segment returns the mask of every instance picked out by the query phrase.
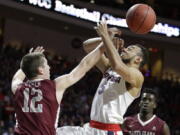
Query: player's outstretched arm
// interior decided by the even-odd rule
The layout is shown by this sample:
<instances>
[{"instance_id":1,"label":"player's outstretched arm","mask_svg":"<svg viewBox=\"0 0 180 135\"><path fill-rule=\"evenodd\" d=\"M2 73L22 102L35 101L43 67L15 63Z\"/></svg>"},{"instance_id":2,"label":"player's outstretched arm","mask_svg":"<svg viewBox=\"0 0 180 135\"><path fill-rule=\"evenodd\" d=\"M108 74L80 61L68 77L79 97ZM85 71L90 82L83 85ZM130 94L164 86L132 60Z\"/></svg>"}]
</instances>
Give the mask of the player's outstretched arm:
<instances>
[{"instance_id":1,"label":"player's outstretched arm","mask_svg":"<svg viewBox=\"0 0 180 135\"><path fill-rule=\"evenodd\" d=\"M83 47L86 52L87 53L91 52L93 50L101 43L102 43L102 38L100 37L94 37L96 38L91 38L84 41L83 43ZM117 35L121 35L121 31L118 31L120 30L115 27L111 27L113 28L108 28L108 32L110 36L110 37L112 41L116 34Z\"/></svg>"},{"instance_id":2,"label":"player's outstretched arm","mask_svg":"<svg viewBox=\"0 0 180 135\"><path fill-rule=\"evenodd\" d=\"M99 37L95 37L97 38L91 38L83 42L83 47L86 53L89 53L93 50L100 44L102 44L102 39ZM109 67L109 61L104 54L103 54L97 63L96 62L96 66L103 74Z\"/></svg>"},{"instance_id":3,"label":"player's outstretched arm","mask_svg":"<svg viewBox=\"0 0 180 135\"><path fill-rule=\"evenodd\" d=\"M104 43L102 42L102 38L100 37L94 37L96 38L91 38L84 41L83 43L83 47L86 53L88 53L95 49L100 43ZM103 74L110 66L109 59L104 55L106 54L103 54L98 62L97 62L96 66ZM118 36L120 33L120 32L117 28L113 27L114 28L108 28L108 33L110 34L111 40L113 40L115 35L117 34Z\"/></svg>"},{"instance_id":4,"label":"player's outstretched arm","mask_svg":"<svg viewBox=\"0 0 180 135\"><path fill-rule=\"evenodd\" d=\"M134 87L140 88L142 84L143 80L144 80L142 75L137 69L128 67L126 64L124 64L118 52L110 38L110 37L107 30L107 24L104 22L100 22L102 23L98 24L96 30L98 34L102 39L106 50L107 55L110 61L110 63L113 69L118 73L128 82ZM117 44L122 44L124 43L123 40L119 40L118 42L120 42Z\"/></svg>"},{"instance_id":5,"label":"player's outstretched arm","mask_svg":"<svg viewBox=\"0 0 180 135\"><path fill-rule=\"evenodd\" d=\"M100 44L97 48L92 51L82 59L78 65L68 74L61 76L55 79L56 87L56 92L57 90L56 94L58 102L60 102L60 101L65 90L72 85L81 79L86 73L87 72L96 64L104 52L105 49L104 48L102 44Z\"/></svg>"},{"instance_id":6,"label":"player's outstretched arm","mask_svg":"<svg viewBox=\"0 0 180 135\"><path fill-rule=\"evenodd\" d=\"M15 74L13 77L11 85L11 89L14 95L15 93L15 92L17 88L17 86L21 83L22 83L25 78L25 74L24 73L20 68Z\"/></svg>"},{"instance_id":7,"label":"player's outstretched arm","mask_svg":"<svg viewBox=\"0 0 180 135\"><path fill-rule=\"evenodd\" d=\"M170 135L170 130L167 124L165 123L163 127L163 135Z\"/></svg>"},{"instance_id":8,"label":"player's outstretched arm","mask_svg":"<svg viewBox=\"0 0 180 135\"><path fill-rule=\"evenodd\" d=\"M94 37L96 38L91 38L84 41L83 44L83 49L84 49L86 53L88 53L94 50L102 41L101 37Z\"/></svg>"},{"instance_id":9,"label":"player's outstretched arm","mask_svg":"<svg viewBox=\"0 0 180 135\"><path fill-rule=\"evenodd\" d=\"M25 75L23 71L21 70L23 69L19 69L14 75L12 79L11 85L11 89L14 94L15 94L16 90L18 85L23 82L26 76ZM29 53L43 53L44 51L43 47L38 46L37 48L33 50L33 48L30 49Z\"/></svg>"}]
</instances>

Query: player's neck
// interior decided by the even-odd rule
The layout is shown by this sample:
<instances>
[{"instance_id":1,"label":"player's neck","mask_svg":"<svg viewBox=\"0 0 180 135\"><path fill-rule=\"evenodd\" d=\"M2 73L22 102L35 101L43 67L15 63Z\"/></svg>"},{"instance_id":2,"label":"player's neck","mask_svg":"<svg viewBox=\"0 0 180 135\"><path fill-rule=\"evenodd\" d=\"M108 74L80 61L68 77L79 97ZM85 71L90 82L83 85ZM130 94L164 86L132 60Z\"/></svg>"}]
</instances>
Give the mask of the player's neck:
<instances>
[{"instance_id":1,"label":"player's neck","mask_svg":"<svg viewBox=\"0 0 180 135\"><path fill-rule=\"evenodd\" d=\"M31 80L42 79L46 79L44 76L40 75L39 75L35 77L30 79Z\"/></svg>"},{"instance_id":2,"label":"player's neck","mask_svg":"<svg viewBox=\"0 0 180 135\"><path fill-rule=\"evenodd\" d=\"M142 121L146 121L152 118L154 114L152 113L139 113L140 118Z\"/></svg>"},{"instance_id":3,"label":"player's neck","mask_svg":"<svg viewBox=\"0 0 180 135\"><path fill-rule=\"evenodd\" d=\"M139 69L139 65L132 63L127 63L126 65L129 67L133 67L134 68Z\"/></svg>"}]
</instances>

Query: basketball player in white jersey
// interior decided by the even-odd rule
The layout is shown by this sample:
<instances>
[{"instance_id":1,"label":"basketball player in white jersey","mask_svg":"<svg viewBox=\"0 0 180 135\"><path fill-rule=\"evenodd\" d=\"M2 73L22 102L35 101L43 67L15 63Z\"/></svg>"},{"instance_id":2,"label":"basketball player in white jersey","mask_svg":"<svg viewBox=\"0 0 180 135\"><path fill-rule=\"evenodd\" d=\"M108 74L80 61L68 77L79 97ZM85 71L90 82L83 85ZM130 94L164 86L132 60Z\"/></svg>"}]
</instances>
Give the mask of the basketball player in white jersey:
<instances>
[{"instance_id":1,"label":"basketball player in white jersey","mask_svg":"<svg viewBox=\"0 0 180 135\"><path fill-rule=\"evenodd\" d=\"M91 113L91 120L89 124L85 124L83 128L79 127L73 127L69 126L63 127L58 129L62 135L122 135L122 131L120 126L123 122L123 117L128 107L134 100L136 98L140 95L140 91L144 80L142 73L138 69L143 65L146 60L146 49L140 45L132 45L126 48L122 48L123 44L123 40L116 38L118 33L122 33L116 29L110 29L108 30L106 22L102 22L95 28L100 38L95 38L89 39L84 42L84 47L85 51L89 53L98 45L103 43L105 47L106 53L106 57L104 54L96 65L104 75L97 90L92 104ZM120 45L121 52L119 55L118 49Z\"/></svg>"}]
</instances>

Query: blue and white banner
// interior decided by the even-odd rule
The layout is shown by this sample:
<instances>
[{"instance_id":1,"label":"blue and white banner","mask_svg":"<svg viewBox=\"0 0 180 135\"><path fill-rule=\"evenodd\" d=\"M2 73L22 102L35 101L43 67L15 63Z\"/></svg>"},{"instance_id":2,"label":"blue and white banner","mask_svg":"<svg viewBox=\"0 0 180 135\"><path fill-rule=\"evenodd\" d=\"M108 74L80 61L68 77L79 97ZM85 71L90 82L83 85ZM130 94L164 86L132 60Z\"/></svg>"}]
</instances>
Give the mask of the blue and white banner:
<instances>
[{"instance_id":1,"label":"blue and white banner","mask_svg":"<svg viewBox=\"0 0 180 135\"><path fill-rule=\"evenodd\" d=\"M109 25L110 25L127 28L126 20L124 18L118 17L108 13L103 13L99 11L92 10L82 7L77 7L76 5L72 4L68 4L63 2L59 0L13 0L16 1L27 4L37 7L47 9L45 10L50 10L55 12L63 14L77 18L84 20L90 21L96 23L100 21L101 20L106 20ZM179 37L180 35L180 27L171 25L166 23L158 22L151 31L151 32L165 35L168 37Z\"/></svg>"}]
</instances>

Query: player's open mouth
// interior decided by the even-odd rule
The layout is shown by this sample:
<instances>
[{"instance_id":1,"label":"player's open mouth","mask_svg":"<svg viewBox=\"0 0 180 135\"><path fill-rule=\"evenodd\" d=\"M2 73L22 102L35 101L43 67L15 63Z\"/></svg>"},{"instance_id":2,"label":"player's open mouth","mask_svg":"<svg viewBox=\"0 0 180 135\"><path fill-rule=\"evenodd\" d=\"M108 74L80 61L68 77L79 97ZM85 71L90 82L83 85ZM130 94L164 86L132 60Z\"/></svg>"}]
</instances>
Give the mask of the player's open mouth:
<instances>
[{"instance_id":1,"label":"player's open mouth","mask_svg":"<svg viewBox=\"0 0 180 135\"><path fill-rule=\"evenodd\" d=\"M143 110L144 109L148 109L148 105L142 105Z\"/></svg>"},{"instance_id":2,"label":"player's open mouth","mask_svg":"<svg viewBox=\"0 0 180 135\"><path fill-rule=\"evenodd\" d=\"M126 53L125 52L121 52L121 56L124 56Z\"/></svg>"}]
</instances>

